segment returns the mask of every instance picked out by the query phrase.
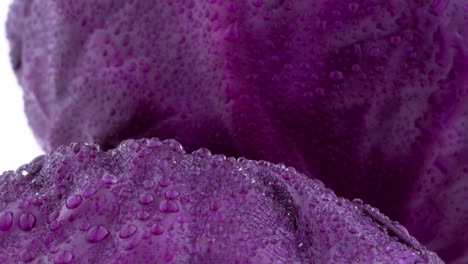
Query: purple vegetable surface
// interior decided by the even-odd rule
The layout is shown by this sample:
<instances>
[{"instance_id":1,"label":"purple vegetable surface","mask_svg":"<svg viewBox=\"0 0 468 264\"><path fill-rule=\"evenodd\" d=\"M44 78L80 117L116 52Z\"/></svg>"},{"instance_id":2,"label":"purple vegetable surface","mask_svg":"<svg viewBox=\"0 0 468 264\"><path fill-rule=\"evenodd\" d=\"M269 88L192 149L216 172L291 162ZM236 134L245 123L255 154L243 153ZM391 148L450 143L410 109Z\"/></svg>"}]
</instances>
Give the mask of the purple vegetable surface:
<instances>
[{"instance_id":1,"label":"purple vegetable surface","mask_svg":"<svg viewBox=\"0 0 468 264\"><path fill-rule=\"evenodd\" d=\"M312 178L318 178L339 195L348 199L360 198L407 227L411 234L449 263L468 263L468 104L467 99L468 81L467 0L274 0L230 1L77 0L71 1L45 0L14 0L7 25L13 67L25 92L25 105L30 124L45 149L50 150L71 142L96 142L108 150L128 138L156 137L177 139L189 152L205 146L214 153L287 164Z\"/></svg>"},{"instance_id":2,"label":"purple vegetable surface","mask_svg":"<svg viewBox=\"0 0 468 264\"><path fill-rule=\"evenodd\" d=\"M187 155L179 143L173 140L142 139L124 141L118 148L105 152L96 145L74 144L63 146L45 156L41 156L16 171L6 172L0 179L0 263L17 263L21 262L48 263L419 263L444 263L433 253L428 251L409 235L406 229L361 201L351 201L337 197L319 181L281 165L244 159L227 158L223 155L213 155L204 148Z\"/></svg>"}]
</instances>

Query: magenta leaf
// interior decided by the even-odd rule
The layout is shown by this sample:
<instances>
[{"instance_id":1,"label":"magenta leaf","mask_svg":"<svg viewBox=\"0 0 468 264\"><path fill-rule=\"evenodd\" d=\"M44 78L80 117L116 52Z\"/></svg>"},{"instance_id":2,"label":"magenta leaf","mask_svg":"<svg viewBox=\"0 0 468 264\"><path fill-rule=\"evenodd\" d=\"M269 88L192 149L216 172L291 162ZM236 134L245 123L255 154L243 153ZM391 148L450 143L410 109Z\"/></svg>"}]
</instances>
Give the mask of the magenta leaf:
<instances>
[{"instance_id":1,"label":"magenta leaf","mask_svg":"<svg viewBox=\"0 0 468 264\"><path fill-rule=\"evenodd\" d=\"M227 158L223 155L213 155L204 148L187 155L175 140L142 139L124 141L118 148L104 152L96 145L74 144L64 146L23 166L15 172L5 172L0 178L0 259L2 263L37 262L74 263L304 263L443 263L436 255L425 248L400 225L358 199L353 202L336 196L320 182L283 165L275 165L269 162ZM115 181L102 181L111 175Z\"/></svg>"},{"instance_id":2,"label":"magenta leaf","mask_svg":"<svg viewBox=\"0 0 468 264\"><path fill-rule=\"evenodd\" d=\"M31 125L46 151L71 142L97 142L107 149L115 147L124 139L146 137L173 138L179 141L190 151L203 147L225 155L286 164L311 177L317 177L339 195L349 199L360 198L401 223L424 244L448 262L459 263L468 260L468 194L467 59L467 0L367 0L355 1L335 0L195 1L105 0L99 1L15 0L7 25L13 67L25 92L25 106ZM164 212L178 211L169 200L159 207ZM113 184L112 174L103 181ZM0 222L6 229L8 217Z\"/></svg>"}]
</instances>

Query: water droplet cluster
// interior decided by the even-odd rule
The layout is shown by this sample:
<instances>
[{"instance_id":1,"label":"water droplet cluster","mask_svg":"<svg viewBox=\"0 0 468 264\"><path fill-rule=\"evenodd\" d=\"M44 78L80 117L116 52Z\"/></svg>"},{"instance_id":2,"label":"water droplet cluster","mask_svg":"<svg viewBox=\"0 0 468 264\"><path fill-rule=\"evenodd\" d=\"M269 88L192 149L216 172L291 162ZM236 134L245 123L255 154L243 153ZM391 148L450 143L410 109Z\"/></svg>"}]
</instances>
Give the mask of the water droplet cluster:
<instances>
[{"instance_id":1,"label":"water droplet cluster","mask_svg":"<svg viewBox=\"0 0 468 264\"><path fill-rule=\"evenodd\" d=\"M45 149L50 150L71 142L96 142L105 150L116 147L123 139L153 137L178 139L189 152L205 146L214 153L285 164L322 181L340 196L351 199L359 197L407 227L409 231L447 261L467 258L468 250L458 250L459 245L468 245L466 222L468 218L466 162L468 155L468 89L467 80L468 6L465 0L287 0L211 1L97 0L14 0L7 25L12 65L25 93L25 108L30 123ZM133 186L119 187L119 195L139 202L132 212L141 220L147 221L152 217L146 206L156 206L160 213L178 214L182 209L178 201L183 197L158 199L158 194L144 195L158 186L169 189L173 181L169 175L157 180L143 180L145 193L131 193ZM122 184L117 171L100 173L101 183L113 190ZM101 187L91 185L71 195L81 195L83 203L98 193ZM77 218L83 205L71 198L69 205L78 207L74 209L65 206L64 213ZM38 168L34 165L19 168L18 177L33 178ZM160 146L161 142L152 142L148 149L137 154L144 157ZM32 218L24 215L22 228L34 230ZM0 219L0 229L9 229L9 214ZM25 214L35 215L26 209L32 201L20 201ZM80 154L87 146L73 145L73 151ZM33 185L40 190L45 182L33 181ZM57 229L64 222L59 219L50 228ZM85 162L90 157L83 154L76 158ZM173 151L181 151L180 145L173 142ZM172 164L157 164L162 171ZM68 176L64 173L59 180L65 182ZM198 155L210 155L205 148ZM200 171L193 170L191 175L200 175ZM117 209L108 208L102 213Z\"/></svg>"},{"instance_id":2,"label":"water droplet cluster","mask_svg":"<svg viewBox=\"0 0 468 264\"><path fill-rule=\"evenodd\" d=\"M41 165L32 178L24 178L20 171L4 173L0 178L0 200L6 205L0 211L0 246L3 258L12 263L42 261L53 263L137 263L148 262L169 263L206 262L270 263L280 261L290 263L334 263L355 261L357 255L361 263L390 263L397 259L404 264L420 260L426 263L441 263L436 255L426 250L400 226L389 220L382 221L378 213L369 214L370 206L337 197L319 181L296 172L293 168L262 161L228 158L201 150L188 155L175 140L160 141L156 138L124 141L118 148L104 152L96 145L74 144L63 147L43 157ZM397 235L385 232L385 228L397 231ZM31 184L31 180L41 182L41 187ZM415 242L409 245L400 238Z\"/></svg>"}]
</instances>

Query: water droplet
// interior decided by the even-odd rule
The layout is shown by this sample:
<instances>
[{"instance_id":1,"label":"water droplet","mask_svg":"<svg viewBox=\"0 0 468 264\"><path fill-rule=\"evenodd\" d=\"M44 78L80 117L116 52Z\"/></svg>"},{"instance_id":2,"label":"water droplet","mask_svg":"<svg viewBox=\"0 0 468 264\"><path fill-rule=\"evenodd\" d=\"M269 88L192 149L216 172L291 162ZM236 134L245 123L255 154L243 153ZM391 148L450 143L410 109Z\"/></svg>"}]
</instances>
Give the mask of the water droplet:
<instances>
[{"instance_id":1,"label":"water droplet","mask_svg":"<svg viewBox=\"0 0 468 264\"><path fill-rule=\"evenodd\" d=\"M218 201L213 202L210 206L210 210L215 211L220 210L218 209L222 206L221 205Z\"/></svg>"},{"instance_id":2,"label":"water droplet","mask_svg":"<svg viewBox=\"0 0 468 264\"><path fill-rule=\"evenodd\" d=\"M151 229L151 233L155 235L160 235L164 233L164 228L161 224L157 223L157 224L152 225Z\"/></svg>"},{"instance_id":3,"label":"water droplet","mask_svg":"<svg viewBox=\"0 0 468 264\"><path fill-rule=\"evenodd\" d=\"M331 71L329 75L330 79L335 81L339 81L343 79L344 79L344 74L340 71Z\"/></svg>"},{"instance_id":4,"label":"water droplet","mask_svg":"<svg viewBox=\"0 0 468 264\"><path fill-rule=\"evenodd\" d=\"M182 224L187 222L188 221L186 217L182 216L178 216L177 218L177 222Z\"/></svg>"},{"instance_id":5,"label":"water droplet","mask_svg":"<svg viewBox=\"0 0 468 264\"><path fill-rule=\"evenodd\" d=\"M390 43L395 46L398 46L401 42L401 37L397 36L392 36L390 39Z\"/></svg>"},{"instance_id":6,"label":"water droplet","mask_svg":"<svg viewBox=\"0 0 468 264\"><path fill-rule=\"evenodd\" d=\"M162 145L162 141L161 143L160 141L156 139L152 139L148 142L147 147L150 149L154 149Z\"/></svg>"},{"instance_id":7,"label":"water droplet","mask_svg":"<svg viewBox=\"0 0 468 264\"><path fill-rule=\"evenodd\" d=\"M263 0L254 0L252 4L256 7L258 8L262 6L263 6L264 3Z\"/></svg>"},{"instance_id":8,"label":"water droplet","mask_svg":"<svg viewBox=\"0 0 468 264\"><path fill-rule=\"evenodd\" d=\"M20 209L26 209L28 206L29 208L30 202L26 200L21 200L23 201L20 201L17 207Z\"/></svg>"},{"instance_id":9,"label":"water droplet","mask_svg":"<svg viewBox=\"0 0 468 264\"><path fill-rule=\"evenodd\" d=\"M192 242L188 244L187 247L188 252L192 254L195 253L199 252L200 250L200 245L199 247L198 243L197 243Z\"/></svg>"},{"instance_id":10,"label":"water droplet","mask_svg":"<svg viewBox=\"0 0 468 264\"><path fill-rule=\"evenodd\" d=\"M54 263L57 264L66 264L72 262L74 256L70 251L64 250L57 254L54 258Z\"/></svg>"},{"instance_id":11,"label":"water droplet","mask_svg":"<svg viewBox=\"0 0 468 264\"><path fill-rule=\"evenodd\" d=\"M434 0L432 1L431 10L437 15L438 15L446 9L448 5L449 1L447 0ZM466 6L465 7L466 9Z\"/></svg>"},{"instance_id":12,"label":"water droplet","mask_svg":"<svg viewBox=\"0 0 468 264\"><path fill-rule=\"evenodd\" d=\"M334 195L329 192L326 192L324 193L319 197L323 200L326 201L331 201L334 197L332 196Z\"/></svg>"},{"instance_id":13,"label":"water droplet","mask_svg":"<svg viewBox=\"0 0 468 264\"><path fill-rule=\"evenodd\" d=\"M150 217L150 213L146 211L139 211L137 214L137 219L142 220L146 220Z\"/></svg>"},{"instance_id":14,"label":"water droplet","mask_svg":"<svg viewBox=\"0 0 468 264\"><path fill-rule=\"evenodd\" d=\"M372 57L376 57L379 56L380 52L381 52L380 48L374 47L375 48L371 48L370 53L370 54Z\"/></svg>"},{"instance_id":15,"label":"water droplet","mask_svg":"<svg viewBox=\"0 0 468 264\"><path fill-rule=\"evenodd\" d=\"M317 30L318 32L322 32L322 33L327 31L327 21L326 21L321 20L317 21Z\"/></svg>"},{"instance_id":16,"label":"water droplet","mask_svg":"<svg viewBox=\"0 0 468 264\"><path fill-rule=\"evenodd\" d=\"M165 197L168 199L175 199L179 196L179 192L175 190L169 190L165 192Z\"/></svg>"},{"instance_id":17,"label":"water droplet","mask_svg":"<svg viewBox=\"0 0 468 264\"><path fill-rule=\"evenodd\" d=\"M210 157L212 154L211 153L208 149L204 148L201 148L197 150L191 153L193 154L191 155L195 155L201 157Z\"/></svg>"},{"instance_id":18,"label":"water droplet","mask_svg":"<svg viewBox=\"0 0 468 264\"><path fill-rule=\"evenodd\" d=\"M131 224L128 225L124 226L120 232L119 235L120 238L125 239L130 237L137 232L137 227L135 225Z\"/></svg>"},{"instance_id":19,"label":"water droplet","mask_svg":"<svg viewBox=\"0 0 468 264\"><path fill-rule=\"evenodd\" d=\"M134 249L139 246L139 244L141 240L140 238L136 238L132 239L132 240L128 242L123 244L122 247L126 250L128 251Z\"/></svg>"},{"instance_id":20,"label":"water droplet","mask_svg":"<svg viewBox=\"0 0 468 264\"><path fill-rule=\"evenodd\" d=\"M58 252L60 248L59 247L55 245L51 245L48 251L52 254L54 254Z\"/></svg>"},{"instance_id":21,"label":"water droplet","mask_svg":"<svg viewBox=\"0 0 468 264\"><path fill-rule=\"evenodd\" d=\"M29 231L33 229L35 227L36 223L36 218L33 214L29 213L24 213L20 216L19 220L18 225L21 230L25 231Z\"/></svg>"},{"instance_id":22,"label":"water droplet","mask_svg":"<svg viewBox=\"0 0 468 264\"><path fill-rule=\"evenodd\" d=\"M234 42L238 40L239 38L239 32L237 23L233 23L235 24L230 24L227 29L225 35L224 39L227 41L232 42Z\"/></svg>"},{"instance_id":23,"label":"water droplet","mask_svg":"<svg viewBox=\"0 0 468 264\"><path fill-rule=\"evenodd\" d=\"M148 193L144 193L146 194L142 194L139 198L139 203L143 205L147 205L152 203L154 199L152 195Z\"/></svg>"},{"instance_id":24,"label":"water droplet","mask_svg":"<svg viewBox=\"0 0 468 264\"><path fill-rule=\"evenodd\" d=\"M90 228L87 233L87 240L91 243L96 243L101 241L105 239L109 234L109 232L104 226L100 225L97 225Z\"/></svg>"},{"instance_id":25,"label":"water droplet","mask_svg":"<svg viewBox=\"0 0 468 264\"><path fill-rule=\"evenodd\" d=\"M73 195L69 197L66 202L66 207L69 209L74 209L76 208L82 203L83 199L81 195Z\"/></svg>"},{"instance_id":26,"label":"water droplet","mask_svg":"<svg viewBox=\"0 0 468 264\"><path fill-rule=\"evenodd\" d=\"M147 180L143 182L143 187L147 190L153 188L155 186L155 182L152 180Z\"/></svg>"},{"instance_id":27,"label":"water droplet","mask_svg":"<svg viewBox=\"0 0 468 264\"><path fill-rule=\"evenodd\" d=\"M348 231L352 234L355 234L361 232L361 228L358 226L354 225L350 225L348 226L347 227Z\"/></svg>"},{"instance_id":28,"label":"water droplet","mask_svg":"<svg viewBox=\"0 0 468 264\"><path fill-rule=\"evenodd\" d=\"M62 225L63 224L59 221L53 221L50 225L50 227L49 227L52 232L54 232L58 230Z\"/></svg>"},{"instance_id":29,"label":"water droplet","mask_svg":"<svg viewBox=\"0 0 468 264\"><path fill-rule=\"evenodd\" d=\"M179 211L178 205L174 202L170 200L165 200L161 202L159 206L159 210L164 213L175 213Z\"/></svg>"},{"instance_id":30,"label":"water droplet","mask_svg":"<svg viewBox=\"0 0 468 264\"><path fill-rule=\"evenodd\" d=\"M114 175L113 174L105 173L102 177L101 179L103 183L110 184L115 184L119 182L118 178Z\"/></svg>"},{"instance_id":31,"label":"water droplet","mask_svg":"<svg viewBox=\"0 0 468 264\"><path fill-rule=\"evenodd\" d=\"M283 172L281 175L284 180L288 180L292 179L292 175L291 174L287 172Z\"/></svg>"},{"instance_id":32,"label":"water droplet","mask_svg":"<svg viewBox=\"0 0 468 264\"><path fill-rule=\"evenodd\" d=\"M10 211L5 211L7 212L3 212L0 216L0 230L3 231L7 231L11 228L13 220L13 213Z\"/></svg>"},{"instance_id":33,"label":"water droplet","mask_svg":"<svg viewBox=\"0 0 468 264\"><path fill-rule=\"evenodd\" d=\"M32 252L34 251L28 250L23 250L20 254L20 259L24 262L26 263L29 262L33 261L36 257L36 255Z\"/></svg>"},{"instance_id":34,"label":"water droplet","mask_svg":"<svg viewBox=\"0 0 468 264\"><path fill-rule=\"evenodd\" d=\"M166 177L164 177L160 179L159 184L160 186L165 187L169 186L170 184L170 180Z\"/></svg>"},{"instance_id":35,"label":"water droplet","mask_svg":"<svg viewBox=\"0 0 468 264\"><path fill-rule=\"evenodd\" d=\"M363 200L358 198L356 198L352 200L353 203L357 205L359 205L359 206L364 204Z\"/></svg>"},{"instance_id":36,"label":"water droplet","mask_svg":"<svg viewBox=\"0 0 468 264\"><path fill-rule=\"evenodd\" d=\"M85 198L89 198L90 197L97 192L96 188L95 188L91 186L89 187L88 187L83 191L83 195Z\"/></svg>"},{"instance_id":37,"label":"water droplet","mask_svg":"<svg viewBox=\"0 0 468 264\"><path fill-rule=\"evenodd\" d=\"M403 235L404 233L404 235L409 237L410 236L408 230L402 225L397 222L394 222L394 226L402 232Z\"/></svg>"},{"instance_id":38,"label":"water droplet","mask_svg":"<svg viewBox=\"0 0 468 264\"><path fill-rule=\"evenodd\" d=\"M352 13L354 14L357 13L357 12L359 8L359 4L354 2L350 3L348 5L348 10Z\"/></svg>"},{"instance_id":39,"label":"water droplet","mask_svg":"<svg viewBox=\"0 0 468 264\"><path fill-rule=\"evenodd\" d=\"M88 222L82 222L79 227L81 231L88 231L90 227L90 223Z\"/></svg>"},{"instance_id":40,"label":"water droplet","mask_svg":"<svg viewBox=\"0 0 468 264\"><path fill-rule=\"evenodd\" d=\"M173 139L167 139L163 141L165 142L164 143L168 145L173 151L180 153L185 153L185 152L181 144L175 140Z\"/></svg>"},{"instance_id":41,"label":"water droplet","mask_svg":"<svg viewBox=\"0 0 468 264\"><path fill-rule=\"evenodd\" d=\"M38 198L34 198L32 201L32 204L37 207L43 206L41 205L43 204L42 200Z\"/></svg>"},{"instance_id":42,"label":"water droplet","mask_svg":"<svg viewBox=\"0 0 468 264\"><path fill-rule=\"evenodd\" d=\"M143 239L147 239L151 237L151 232L147 230L143 231L141 238Z\"/></svg>"}]
</instances>

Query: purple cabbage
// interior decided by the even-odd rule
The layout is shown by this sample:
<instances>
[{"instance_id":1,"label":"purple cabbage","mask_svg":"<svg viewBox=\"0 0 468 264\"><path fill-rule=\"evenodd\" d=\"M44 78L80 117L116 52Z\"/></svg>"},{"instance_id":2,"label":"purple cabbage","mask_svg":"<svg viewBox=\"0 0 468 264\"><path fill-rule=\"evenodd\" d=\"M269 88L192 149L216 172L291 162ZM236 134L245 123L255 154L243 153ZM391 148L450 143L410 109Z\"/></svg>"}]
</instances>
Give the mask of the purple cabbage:
<instances>
[{"instance_id":1,"label":"purple cabbage","mask_svg":"<svg viewBox=\"0 0 468 264\"><path fill-rule=\"evenodd\" d=\"M125 140L118 148L105 152L96 145L75 144L63 146L46 156L42 156L15 171L6 172L0 179L0 259L1 263L209 263L444 263L433 253L428 251L411 236L404 227L390 220L376 209L357 201L352 202L336 196L319 181L298 173L294 169L272 163L230 158L223 155L213 155L204 148L187 155L179 143L173 140Z\"/></svg>"},{"instance_id":2,"label":"purple cabbage","mask_svg":"<svg viewBox=\"0 0 468 264\"><path fill-rule=\"evenodd\" d=\"M106 149L111 149L127 138L159 137L177 139L190 151L203 147L225 155L286 164L311 177L320 179L340 196L350 199L360 198L402 224L425 245L449 263L468 262L468 200L467 65L467 0L372 0L350 1L340 0L194 1L104 0L98 1L14 0L7 25L13 67L25 92L25 105L30 124L45 149L51 150L74 141L99 143Z\"/></svg>"}]
</instances>

